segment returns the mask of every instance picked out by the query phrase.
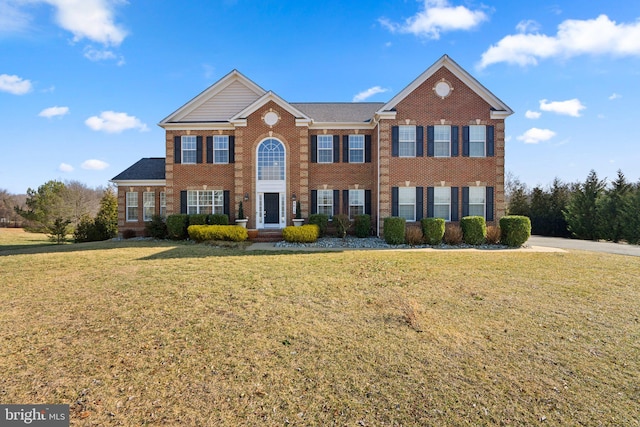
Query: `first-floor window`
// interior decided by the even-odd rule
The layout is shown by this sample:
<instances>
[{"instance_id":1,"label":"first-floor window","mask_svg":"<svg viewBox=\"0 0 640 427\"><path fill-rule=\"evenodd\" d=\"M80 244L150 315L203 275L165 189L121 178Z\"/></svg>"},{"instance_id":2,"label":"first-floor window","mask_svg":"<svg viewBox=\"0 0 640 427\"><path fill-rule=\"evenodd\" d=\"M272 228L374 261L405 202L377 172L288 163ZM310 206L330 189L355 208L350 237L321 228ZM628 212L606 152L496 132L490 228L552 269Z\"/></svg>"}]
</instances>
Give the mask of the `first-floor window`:
<instances>
[{"instance_id":1,"label":"first-floor window","mask_svg":"<svg viewBox=\"0 0 640 427\"><path fill-rule=\"evenodd\" d=\"M331 218L333 215L333 190L317 190L317 214L325 214Z\"/></svg>"},{"instance_id":2,"label":"first-floor window","mask_svg":"<svg viewBox=\"0 0 640 427\"><path fill-rule=\"evenodd\" d=\"M398 190L398 216L404 218L408 221L415 221L416 215L416 187L400 187Z\"/></svg>"},{"instance_id":3,"label":"first-floor window","mask_svg":"<svg viewBox=\"0 0 640 427\"><path fill-rule=\"evenodd\" d=\"M138 221L138 192L126 192L126 221Z\"/></svg>"},{"instance_id":4,"label":"first-floor window","mask_svg":"<svg viewBox=\"0 0 640 427\"><path fill-rule=\"evenodd\" d=\"M202 190L191 190L187 192L187 214L220 214L224 213L224 191Z\"/></svg>"},{"instance_id":5,"label":"first-floor window","mask_svg":"<svg viewBox=\"0 0 640 427\"><path fill-rule=\"evenodd\" d=\"M451 187L434 187L434 218L441 218L447 221L451 220Z\"/></svg>"},{"instance_id":6,"label":"first-floor window","mask_svg":"<svg viewBox=\"0 0 640 427\"><path fill-rule=\"evenodd\" d=\"M486 187L469 187L469 216L480 216L485 217Z\"/></svg>"},{"instance_id":7,"label":"first-floor window","mask_svg":"<svg viewBox=\"0 0 640 427\"><path fill-rule=\"evenodd\" d=\"M160 216L164 218L166 217L166 193L164 192L160 192Z\"/></svg>"},{"instance_id":8,"label":"first-floor window","mask_svg":"<svg viewBox=\"0 0 640 427\"><path fill-rule=\"evenodd\" d=\"M349 143L349 163L364 163L364 147L365 149L364 135L349 135L348 139Z\"/></svg>"},{"instance_id":9,"label":"first-floor window","mask_svg":"<svg viewBox=\"0 0 640 427\"><path fill-rule=\"evenodd\" d=\"M155 192L143 192L143 221L151 221L152 217L155 213Z\"/></svg>"},{"instance_id":10,"label":"first-floor window","mask_svg":"<svg viewBox=\"0 0 640 427\"><path fill-rule=\"evenodd\" d=\"M365 194L364 190L356 189L358 190L349 190L349 217L353 220L355 216L364 214Z\"/></svg>"}]
</instances>

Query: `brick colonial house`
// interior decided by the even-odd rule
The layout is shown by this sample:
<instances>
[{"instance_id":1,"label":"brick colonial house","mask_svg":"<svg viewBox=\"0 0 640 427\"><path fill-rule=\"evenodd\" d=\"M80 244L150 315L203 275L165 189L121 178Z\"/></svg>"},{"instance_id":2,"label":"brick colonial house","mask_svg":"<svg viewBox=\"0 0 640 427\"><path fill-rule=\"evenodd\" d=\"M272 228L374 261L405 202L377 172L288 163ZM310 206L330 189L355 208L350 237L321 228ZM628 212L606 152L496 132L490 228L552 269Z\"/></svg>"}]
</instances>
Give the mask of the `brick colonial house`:
<instances>
[{"instance_id":1,"label":"brick colonial house","mask_svg":"<svg viewBox=\"0 0 640 427\"><path fill-rule=\"evenodd\" d=\"M513 111L445 54L387 103L295 103L286 101L271 91L266 91L236 70L231 72L160 122L159 126L165 129L166 158L143 158L111 180L118 186L119 231L130 229L140 233L153 214L194 213L226 213L233 222L241 200L250 229L281 228L292 224L296 209L301 209L304 217L316 213L357 215L363 213L371 214L376 234L381 235L383 218L402 215L409 222L435 216L454 222L467 215L482 215L490 224L504 215L504 180L505 120Z\"/></svg>"}]
</instances>

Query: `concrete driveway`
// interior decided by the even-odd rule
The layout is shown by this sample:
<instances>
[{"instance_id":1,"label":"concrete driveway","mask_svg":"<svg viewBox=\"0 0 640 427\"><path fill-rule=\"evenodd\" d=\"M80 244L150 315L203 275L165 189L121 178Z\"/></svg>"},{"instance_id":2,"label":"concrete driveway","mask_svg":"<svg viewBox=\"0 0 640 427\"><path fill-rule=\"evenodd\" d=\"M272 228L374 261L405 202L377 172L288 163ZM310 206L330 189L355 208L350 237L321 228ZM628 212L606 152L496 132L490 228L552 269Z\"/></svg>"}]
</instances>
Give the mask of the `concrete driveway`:
<instances>
[{"instance_id":1,"label":"concrete driveway","mask_svg":"<svg viewBox=\"0 0 640 427\"><path fill-rule=\"evenodd\" d=\"M581 250L633 256L640 256L640 246L619 243L588 241L583 240L538 236L532 235L527 242L527 246L538 246L574 250Z\"/></svg>"}]
</instances>

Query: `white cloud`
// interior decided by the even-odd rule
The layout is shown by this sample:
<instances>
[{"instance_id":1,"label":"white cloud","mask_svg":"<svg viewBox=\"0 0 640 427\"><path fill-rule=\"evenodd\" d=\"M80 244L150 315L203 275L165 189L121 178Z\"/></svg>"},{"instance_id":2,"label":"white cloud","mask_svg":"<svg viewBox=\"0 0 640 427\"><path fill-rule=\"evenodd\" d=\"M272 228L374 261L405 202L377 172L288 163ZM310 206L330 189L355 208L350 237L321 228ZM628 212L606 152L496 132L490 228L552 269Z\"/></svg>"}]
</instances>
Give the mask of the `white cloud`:
<instances>
[{"instance_id":1,"label":"white cloud","mask_svg":"<svg viewBox=\"0 0 640 427\"><path fill-rule=\"evenodd\" d=\"M540 28L540 24L537 22L533 20L523 20L516 25L516 30L520 33L524 33L537 32Z\"/></svg>"},{"instance_id":2,"label":"white cloud","mask_svg":"<svg viewBox=\"0 0 640 427\"><path fill-rule=\"evenodd\" d=\"M622 95L615 93L614 93L608 97L609 100L613 100L617 99L622 98Z\"/></svg>"},{"instance_id":3,"label":"white cloud","mask_svg":"<svg viewBox=\"0 0 640 427\"><path fill-rule=\"evenodd\" d=\"M32 85L30 80L26 80L16 75L0 74L0 91L7 92L16 95L22 95L27 93L32 90Z\"/></svg>"},{"instance_id":4,"label":"white cloud","mask_svg":"<svg viewBox=\"0 0 640 427\"><path fill-rule=\"evenodd\" d=\"M580 117L580 111L587 108L576 98L570 100L562 101L547 102L547 99L540 100L540 109L544 111L552 112L563 115L568 115L574 117Z\"/></svg>"},{"instance_id":5,"label":"white cloud","mask_svg":"<svg viewBox=\"0 0 640 427\"><path fill-rule=\"evenodd\" d=\"M566 58L587 54L592 55L608 54L616 57L629 56L640 56L640 21L618 24L610 19L605 15L600 15L596 19L586 20L565 20L558 27L557 35L552 36L536 33L524 33L509 35L505 37L482 54L479 67L484 68L492 64L503 62L522 66L531 65L537 65L538 60L555 57ZM523 26L518 29L532 29L531 27Z\"/></svg>"},{"instance_id":6,"label":"white cloud","mask_svg":"<svg viewBox=\"0 0 640 427\"><path fill-rule=\"evenodd\" d=\"M548 129L531 128L522 135L517 137L517 139L525 143L530 144L537 144L540 142L546 141L550 139L556 135L555 132Z\"/></svg>"},{"instance_id":7,"label":"white cloud","mask_svg":"<svg viewBox=\"0 0 640 427\"><path fill-rule=\"evenodd\" d=\"M368 89L357 94L353 97L353 102L361 102L375 95L380 93L384 93L388 91L388 89L385 89L379 86L375 86Z\"/></svg>"},{"instance_id":8,"label":"white cloud","mask_svg":"<svg viewBox=\"0 0 640 427\"><path fill-rule=\"evenodd\" d=\"M63 116L69 113L69 107L65 107L53 106L55 107L50 107L43 110L38 114L38 116L43 117L50 118L58 116Z\"/></svg>"},{"instance_id":9,"label":"white cloud","mask_svg":"<svg viewBox=\"0 0 640 427\"><path fill-rule=\"evenodd\" d=\"M58 168L59 171L68 173L73 171L74 170L73 166L70 165L66 163L61 163Z\"/></svg>"},{"instance_id":10,"label":"white cloud","mask_svg":"<svg viewBox=\"0 0 640 427\"><path fill-rule=\"evenodd\" d=\"M23 31L28 28L31 22L30 16L19 8L19 5L14 1L4 1L0 0L0 32L10 33Z\"/></svg>"},{"instance_id":11,"label":"white cloud","mask_svg":"<svg viewBox=\"0 0 640 427\"><path fill-rule=\"evenodd\" d=\"M528 110L525 113L525 117L529 119L536 119L540 118L541 114L540 112Z\"/></svg>"},{"instance_id":12,"label":"white cloud","mask_svg":"<svg viewBox=\"0 0 640 427\"><path fill-rule=\"evenodd\" d=\"M96 131L103 131L109 133L119 133L125 130L132 129L137 129L140 131L148 131L148 127L137 118L121 112L105 111L98 116L93 116L85 120L85 124L90 128Z\"/></svg>"},{"instance_id":13,"label":"white cloud","mask_svg":"<svg viewBox=\"0 0 640 427\"><path fill-rule=\"evenodd\" d=\"M88 170L101 170L105 169L110 166L109 165L109 164L103 161L95 159L91 159L84 161L81 165L82 168Z\"/></svg>"},{"instance_id":14,"label":"white cloud","mask_svg":"<svg viewBox=\"0 0 640 427\"><path fill-rule=\"evenodd\" d=\"M441 32L461 30L470 30L477 26L488 18L486 14L479 10L471 10L463 6L451 6L448 0L424 0L424 9L420 11L414 16L410 17L404 23L400 24L392 22L385 18L379 19L380 24L392 32L408 33L432 39L439 39Z\"/></svg>"}]
</instances>

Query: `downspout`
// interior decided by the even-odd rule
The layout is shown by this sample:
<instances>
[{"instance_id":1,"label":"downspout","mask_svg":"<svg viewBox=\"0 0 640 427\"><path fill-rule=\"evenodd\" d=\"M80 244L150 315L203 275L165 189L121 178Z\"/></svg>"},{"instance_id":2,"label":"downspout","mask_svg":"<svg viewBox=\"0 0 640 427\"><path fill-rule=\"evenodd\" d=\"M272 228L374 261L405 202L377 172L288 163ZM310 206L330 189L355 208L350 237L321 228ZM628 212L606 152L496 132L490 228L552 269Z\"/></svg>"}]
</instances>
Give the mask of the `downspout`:
<instances>
[{"instance_id":1,"label":"downspout","mask_svg":"<svg viewBox=\"0 0 640 427\"><path fill-rule=\"evenodd\" d=\"M380 182L381 178L380 165L380 148L381 144L380 139L380 121L378 118L377 123L377 197L376 195L377 203L376 226L376 236L380 238L380 202L381 186Z\"/></svg>"}]
</instances>

